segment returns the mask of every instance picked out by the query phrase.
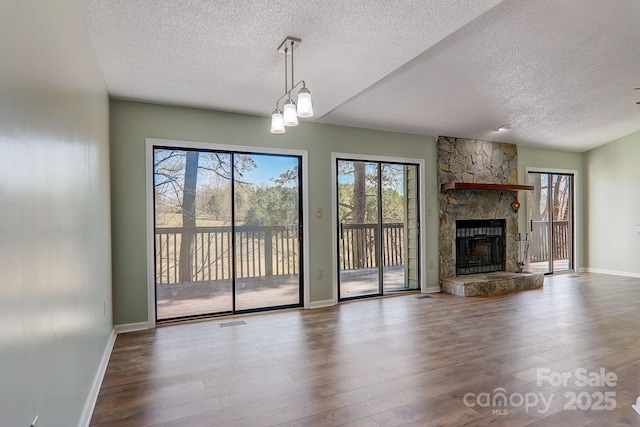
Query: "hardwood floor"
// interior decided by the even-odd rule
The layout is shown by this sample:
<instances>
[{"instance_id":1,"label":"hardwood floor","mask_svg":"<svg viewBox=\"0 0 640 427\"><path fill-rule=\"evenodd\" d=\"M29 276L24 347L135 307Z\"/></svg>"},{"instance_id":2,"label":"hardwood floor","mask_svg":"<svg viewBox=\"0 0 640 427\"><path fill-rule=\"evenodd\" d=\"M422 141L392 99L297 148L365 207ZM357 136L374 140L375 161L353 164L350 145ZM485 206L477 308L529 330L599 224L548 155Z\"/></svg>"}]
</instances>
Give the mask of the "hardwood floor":
<instances>
[{"instance_id":1,"label":"hardwood floor","mask_svg":"<svg viewBox=\"0 0 640 427\"><path fill-rule=\"evenodd\" d=\"M95 426L271 426L455 426L593 426L640 425L640 416L631 407L640 394L640 279L591 274L548 277L542 289L482 298L468 298L432 293L428 299L416 294L356 301L325 309L284 311L161 327L156 330L118 335L91 423ZM246 324L222 327L218 324L242 319ZM502 407L501 391L508 402ZM586 386L581 383L586 378L593 381ZM571 402L573 394L581 400Z\"/></svg>"}]
</instances>

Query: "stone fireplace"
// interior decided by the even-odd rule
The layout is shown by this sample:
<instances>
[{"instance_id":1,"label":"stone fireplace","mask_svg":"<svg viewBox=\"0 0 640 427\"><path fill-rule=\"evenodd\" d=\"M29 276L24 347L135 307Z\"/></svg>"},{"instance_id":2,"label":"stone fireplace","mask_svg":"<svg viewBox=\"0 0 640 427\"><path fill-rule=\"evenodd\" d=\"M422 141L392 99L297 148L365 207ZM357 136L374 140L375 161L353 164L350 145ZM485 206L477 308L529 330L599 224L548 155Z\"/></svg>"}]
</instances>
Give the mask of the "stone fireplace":
<instances>
[{"instance_id":1,"label":"stone fireplace","mask_svg":"<svg viewBox=\"0 0 640 427\"><path fill-rule=\"evenodd\" d=\"M542 286L542 276L517 273L518 269L519 245L515 238L518 233L517 212L512 205L520 190L528 190L528 185L518 185L517 158L517 145L448 137L438 137L438 164L440 231L440 267L441 289L446 292L467 296L490 293L493 288L501 291ZM468 286L468 282L483 282L479 290L459 290L460 286ZM535 276L534 283L528 284L528 276ZM487 283L495 280L499 281L496 286Z\"/></svg>"}]
</instances>

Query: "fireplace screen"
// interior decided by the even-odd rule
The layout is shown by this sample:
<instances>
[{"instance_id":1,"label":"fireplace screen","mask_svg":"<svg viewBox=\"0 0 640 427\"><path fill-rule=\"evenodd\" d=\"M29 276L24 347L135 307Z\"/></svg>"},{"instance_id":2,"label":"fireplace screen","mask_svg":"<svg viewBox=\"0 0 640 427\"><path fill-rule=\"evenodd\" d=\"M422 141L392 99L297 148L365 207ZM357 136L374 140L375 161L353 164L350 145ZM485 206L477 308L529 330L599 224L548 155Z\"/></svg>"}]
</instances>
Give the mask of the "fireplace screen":
<instances>
[{"instance_id":1,"label":"fireplace screen","mask_svg":"<svg viewBox=\"0 0 640 427\"><path fill-rule=\"evenodd\" d=\"M505 243L504 239L505 231L505 220L501 219L493 219L491 220L460 220L456 221L456 275L461 275L499 271L504 271L504 261Z\"/></svg>"}]
</instances>

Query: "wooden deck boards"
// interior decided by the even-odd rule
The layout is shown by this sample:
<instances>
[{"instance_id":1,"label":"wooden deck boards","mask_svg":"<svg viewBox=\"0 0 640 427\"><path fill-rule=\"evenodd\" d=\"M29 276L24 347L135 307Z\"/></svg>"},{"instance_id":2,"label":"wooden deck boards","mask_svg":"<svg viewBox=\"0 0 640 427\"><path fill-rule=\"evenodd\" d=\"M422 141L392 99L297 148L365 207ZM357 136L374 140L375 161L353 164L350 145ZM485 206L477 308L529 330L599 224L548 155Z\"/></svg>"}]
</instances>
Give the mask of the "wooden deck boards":
<instances>
[{"instance_id":1,"label":"wooden deck boards","mask_svg":"<svg viewBox=\"0 0 640 427\"><path fill-rule=\"evenodd\" d=\"M157 285L157 314L159 320L231 312L233 305L231 287L231 279ZM299 274L266 276L237 279L236 307L238 311L259 308L292 305L300 303L299 292ZM378 268L365 268L367 269L349 270L342 273L342 297L366 295L378 292ZM384 268L384 293L404 289L404 266L390 266Z\"/></svg>"}]
</instances>

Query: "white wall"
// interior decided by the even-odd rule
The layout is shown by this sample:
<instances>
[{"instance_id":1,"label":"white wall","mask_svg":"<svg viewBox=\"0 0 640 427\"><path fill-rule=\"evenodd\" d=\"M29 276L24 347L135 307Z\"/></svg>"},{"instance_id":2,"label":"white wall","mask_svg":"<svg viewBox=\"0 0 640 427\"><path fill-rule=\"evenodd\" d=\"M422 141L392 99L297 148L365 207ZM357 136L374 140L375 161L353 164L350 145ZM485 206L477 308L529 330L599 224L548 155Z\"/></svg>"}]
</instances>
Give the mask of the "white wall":
<instances>
[{"instance_id":1,"label":"white wall","mask_svg":"<svg viewBox=\"0 0 640 427\"><path fill-rule=\"evenodd\" d=\"M590 271L618 274L640 277L640 236L632 230L633 225L640 224L640 168L638 164L640 157L640 131L632 134L585 153L585 164L587 177L586 200L588 216L587 243L587 264Z\"/></svg>"},{"instance_id":2,"label":"white wall","mask_svg":"<svg viewBox=\"0 0 640 427\"><path fill-rule=\"evenodd\" d=\"M38 426L75 426L80 422L91 386L111 336L111 269L108 125L108 97L77 1L1 0L0 6L0 273L0 424L4 426L27 426L39 414Z\"/></svg>"}]
</instances>

